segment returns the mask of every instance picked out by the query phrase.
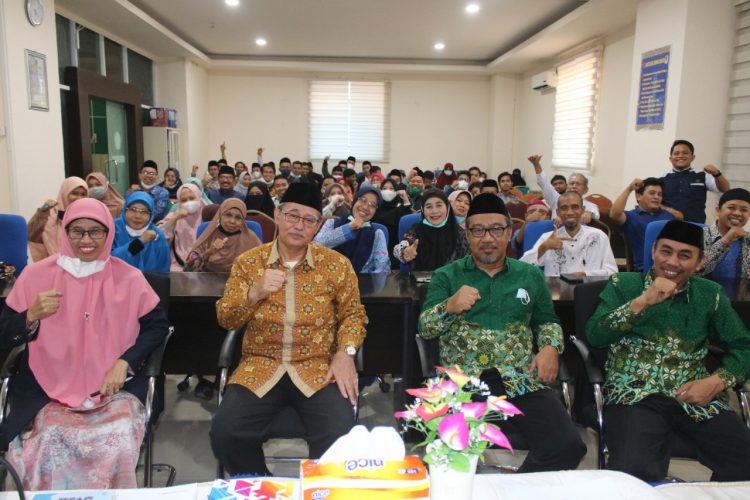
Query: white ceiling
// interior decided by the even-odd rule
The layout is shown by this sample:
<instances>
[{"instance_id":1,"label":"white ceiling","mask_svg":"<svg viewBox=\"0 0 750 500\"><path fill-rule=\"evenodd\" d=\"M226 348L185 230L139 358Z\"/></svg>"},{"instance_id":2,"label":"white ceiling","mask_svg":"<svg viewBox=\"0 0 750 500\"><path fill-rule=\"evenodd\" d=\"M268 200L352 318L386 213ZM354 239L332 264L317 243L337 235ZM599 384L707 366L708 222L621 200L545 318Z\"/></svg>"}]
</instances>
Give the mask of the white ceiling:
<instances>
[{"instance_id":1,"label":"white ceiling","mask_svg":"<svg viewBox=\"0 0 750 500\"><path fill-rule=\"evenodd\" d=\"M493 72L520 72L575 45L593 37L605 35L634 22L636 0L475 0L481 11L472 15L463 11L469 0L240 0L239 7L228 7L223 0L56 0L56 10L61 14L100 30L107 36L141 50L155 59L187 57L211 66L232 67L249 66L278 68L289 63L299 64L332 63L356 68L384 70L394 66L452 68L456 71ZM254 44L257 37L264 37L268 43L264 48ZM445 43L445 50L438 52L432 46L439 41Z\"/></svg>"}]
</instances>

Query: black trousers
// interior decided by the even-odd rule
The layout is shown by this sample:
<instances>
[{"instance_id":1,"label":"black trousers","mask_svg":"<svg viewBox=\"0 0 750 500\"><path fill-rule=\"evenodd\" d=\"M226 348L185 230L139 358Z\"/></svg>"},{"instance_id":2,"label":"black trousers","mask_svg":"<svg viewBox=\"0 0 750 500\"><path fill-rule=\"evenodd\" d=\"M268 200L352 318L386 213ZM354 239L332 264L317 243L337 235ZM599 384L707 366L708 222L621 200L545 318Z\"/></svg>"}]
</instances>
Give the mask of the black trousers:
<instances>
[{"instance_id":1,"label":"black trousers","mask_svg":"<svg viewBox=\"0 0 750 500\"><path fill-rule=\"evenodd\" d=\"M540 472L576 469L580 461L586 453L586 448L575 425L572 421L560 399L551 389L545 389L507 399L522 411L523 415L512 416L499 425L513 443L513 434L520 435L528 448L528 454L518 472ZM502 379L497 370L486 370L480 377L488 386L492 395L506 395Z\"/></svg>"},{"instance_id":2,"label":"black trousers","mask_svg":"<svg viewBox=\"0 0 750 500\"><path fill-rule=\"evenodd\" d=\"M648 482L662 481L667 473L672 452L673 433L679 433L689 442L695 445L699 462L713 471L712 481L750 481L750 431L733 412L721 412L713 418L700 422L691 419L675 399L661 395L652 395L632 405L612 405L605 407L605 436L610 455L607 468L628 473Z\"/></svg>"},{"instance_id":3,"label":"black trousers","mask_svg":"<svg viewBox=\"0 0 750 500\"><path fill-rule=\"evenodd\" d=\"M355 423L352 408L348 399L342 397L335 383L327 386L308 398L294 385L288 375L284 376L262 399L243 386L235 384L228 385L224 397L213 418L210 434L211 446L215 456L231 475L244 474L268 475L262 447L275 416L286 406L292 406L298 413L305 427L305 435L311 458L319 458L337 438L349 432Z\"/></svg>"}]
</instances>

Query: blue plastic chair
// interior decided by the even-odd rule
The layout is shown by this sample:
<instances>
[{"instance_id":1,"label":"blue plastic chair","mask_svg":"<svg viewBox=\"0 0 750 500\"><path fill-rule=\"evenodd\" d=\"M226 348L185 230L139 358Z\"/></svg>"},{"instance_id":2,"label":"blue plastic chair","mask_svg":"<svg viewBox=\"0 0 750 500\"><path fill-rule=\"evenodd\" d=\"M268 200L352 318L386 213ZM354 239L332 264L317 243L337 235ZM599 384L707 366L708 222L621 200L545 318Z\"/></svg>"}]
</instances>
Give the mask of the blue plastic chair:
<instances>
[{"instance_id":1,"label":"blue plastic chair","mask_svg":"<svg viewBox=\"0 0 750 500\"><path fill-rule=\"evenodd\" d=\"M553 222L550 220L546 220L542 221L534 221L526 224L523 241L523 251L524 253L531 249L544 232L545 233L553 230Z\"/></svg>"},{"instance_id":2,"label":"blue plastic chair","mask_svg":"<svg viewBox=\"0 0 750 500\"><path fill-rule=\"evenodd\" d=\"M419 213L408 214L401 217L399 221L398 231L399 239L398 237L399 242L403 241L405 232L415 224L421 220L422 216L421 212ZM400 263L399 267L401 272L409 273L411 270L410 264L406 263Z\"/></svg>"},{"instance_id":3,"label":"blue plastic chair","mask_svg":"<svg viewBox=\"0 0 750 500\"><path fill-rule=\"evenodd\" d=\"M389 237L389 232L386 226L382 225L383 224L371 222L372 227L376 229L378 229L382 231L384 235L386 244L386 247L388 247ZM387 250L392 251L392 248Z\"/></svg>"},{"instance_id":4,"label":"blue plastic chair","mask_svg":"<svg viewBox=\"0 0 750 500\"><path fill-rule=\"evenodd\" d=\"M652 248L658 235L668 221L666 219L649 223L646 227L644 240L643 261L643 271L646 272L653 266L652 252ZM707 226L705 224L694 222L689 222L702 228Z\"/></svg>"},{"instance_id":5,"label":"blue plastic chair","mask_svg":"<svg viewBox=\"0 0 750 500\"><path fill-rule=\"evenodd\" d=\"M262 229L260 224L254 221L246 220L245 222L248 228L254 232L261 242L263 241ZM197 227L196 237L199 238L211 221L207 221L202 223Z\"/></svg>"},{"instance_id":6,"label":"blue plastic chair","mask_svg":"<svg viewBox=\"0 0 750 500\"><path fill-rule=\"evenodd\" d=\"M28 263L27 236L27 222L22 216L11 214L0 214L0 233L3 237L0 241L0 261L4 262L15 267L15 275L18 276Z\"/></svg>"}]
</instances>

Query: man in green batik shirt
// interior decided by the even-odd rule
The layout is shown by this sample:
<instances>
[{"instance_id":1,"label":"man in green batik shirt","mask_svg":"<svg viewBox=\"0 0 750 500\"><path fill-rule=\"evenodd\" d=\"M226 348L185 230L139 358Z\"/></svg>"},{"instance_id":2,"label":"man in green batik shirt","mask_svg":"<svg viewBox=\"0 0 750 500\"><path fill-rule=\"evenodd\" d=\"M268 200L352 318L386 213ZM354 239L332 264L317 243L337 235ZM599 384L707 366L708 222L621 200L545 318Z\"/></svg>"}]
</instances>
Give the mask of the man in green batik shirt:
<instances>
[{"instance_id":1,"label":"man in green batik shirt","mask_svg":"<svg viewBox=\"0 0 750 500\"><path fill-rule=\"evenodd\" d=\"M478 376L486 383L492 395L506 395L523 413L503 423L504 428L511 428L522 434L529 447L529 452L518 472L538 472L576 468L587 449L558 396L545 385L556 380L560 353L563 349L563 336L543 274L534 266L506 257L505 253L511 233L510 218L503 202L495 194L483 193L472 199L465 224L472 254L438 269L433 273L419 323L419 333L423 338L440 338L441 364L448 366L459 365L467 374ZM540 350L536 355L533 351L534 339Z\"/></svg>"},{"instance_id":2,"label":"man in green batik shirt","mask_svg":"<svg viewBox=\"0 0 750 500\"><path fill-rule=\"evenodd\" d=\"M738 481L750 479L750 431L727 404L725 389L745 380L750 368L750 335L719 284L693 275L703 266L703 230L687 222L669 221L660 233L652 250L654 265L649 273L621 273L613 275L600 296L600 305L587 324L586 332L589 343L595 347L608 347L605 387L605 435L610 455L608 467L629 473L647 481L660 481L667 475L671 451L671 434L677 430L696 446L699 461L713 471L712 481ZM726 351L720 368L710 375L704 365L709 341Z\"/></svg>"}]
</instances>

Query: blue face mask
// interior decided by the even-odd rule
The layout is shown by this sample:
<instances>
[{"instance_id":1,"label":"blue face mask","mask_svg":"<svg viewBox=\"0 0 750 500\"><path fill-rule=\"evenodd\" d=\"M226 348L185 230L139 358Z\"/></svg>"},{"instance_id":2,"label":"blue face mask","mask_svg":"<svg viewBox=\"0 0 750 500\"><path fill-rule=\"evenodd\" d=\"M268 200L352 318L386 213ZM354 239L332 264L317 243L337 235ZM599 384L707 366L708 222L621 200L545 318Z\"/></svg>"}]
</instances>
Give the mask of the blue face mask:
<instances>
[{"instance_id":1,"label":"blue face mask","mask_svg":"<svg viewBox=\"0 0 750 500\"><path fill-rule=\"evenodd\" d=\"M291 170L286 168L282 169L280 169L281 174L284 176L288 176Z\"/></svg>"},{"instance_id":2,"label":"blue face mask","mask_svg":"<svg viewBox=\"0 0 750 500\"><path fill-rule=\"evenodd\" d=\"M456 220L459 224L460 224L464 222L466 218L466 217L455 216Z\"/></svg>"},{"instance_id":3,"label":"blue face mask","mask_svg":"<svg viewBox=\"0 0 750 500\"><path fill-rule=\"evenodd\" d=\"M422 223L430 227L434 228L438 228L438 229L443 227L447 224L448 218L446 217L443 221L437 224L434 224L430 222L427 218L422 218Z\"/></svg>"}]
</instances>

